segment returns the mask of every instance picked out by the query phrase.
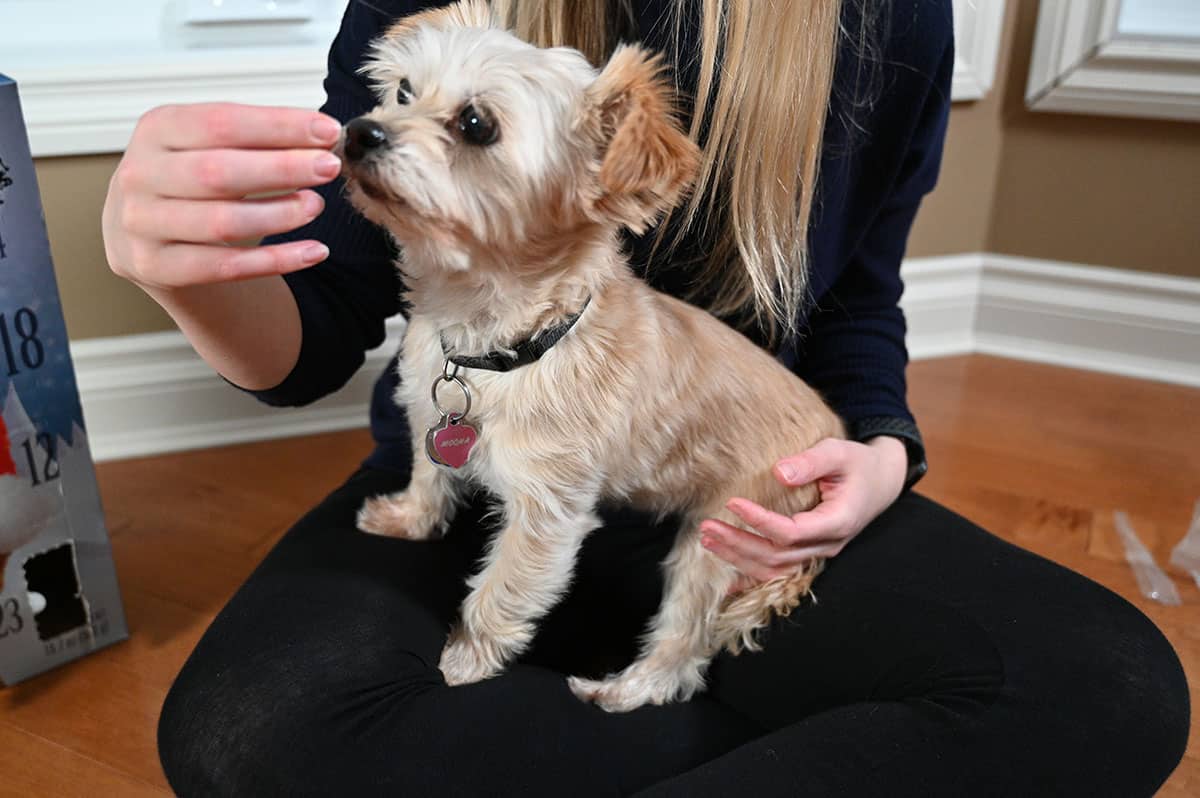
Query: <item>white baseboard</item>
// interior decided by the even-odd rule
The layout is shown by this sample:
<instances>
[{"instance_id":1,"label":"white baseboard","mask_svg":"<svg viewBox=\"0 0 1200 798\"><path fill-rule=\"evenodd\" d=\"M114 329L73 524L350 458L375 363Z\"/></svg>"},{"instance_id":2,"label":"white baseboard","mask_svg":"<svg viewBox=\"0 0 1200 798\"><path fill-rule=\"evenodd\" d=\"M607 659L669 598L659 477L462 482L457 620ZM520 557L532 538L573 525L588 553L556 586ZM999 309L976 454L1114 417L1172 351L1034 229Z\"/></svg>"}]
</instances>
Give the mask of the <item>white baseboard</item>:
<instances>
[{"instance_id":1,"label":"white baseboard","mask_svg":"<svg viewBox=\"0 0 1200 798\"><path fill-rule=\"evenodd\" d=\"M368 423L368 404L373 382L398 347L403 321L390 322L386 344L367 354L365 364L341 390L305 408L278 408L266 406L223 381L198 357L181 333L169 332L71 342L71 350L94 459L107 460L363 427Z\"/></svg>"},{"instance_id":2,"label":"white baseboard","mask_svg":"<svg viewBox=\"0 0 1200 798\"><path fill-rule=\"evenodd\" d=\"M908 345L912 359L958 354L981 353L1200 387L1200 279L1179 277L985 253L941 257L909 259L901 270L907 286L901 303L909 324Z\"/></svg>"},{"instance_id":3,"label":"white baseboard","mask_svg":"<svg viewBox=\"0 0 1200 798\"><path fill-rule=\"evenodd\" d=\"M908 320L910 357L918 359L977 352L1200 387L1200 280L982 253L907 259L901 272L907 287L901 304ZM172 332L79 341L71 344L93 454L99 461L365 426L372 383L397 347L403 322L390 323L387 343L368 354L365 365L342 390L308 407L283 409L264 406L221 380L198 358L181 334Z\"/></svg>"},{"instance_id":4,"label":"white baseboard","mask_svg":"<svg viewBox=\"0 0 1200 798\"><path fill-rule=\"evenodd\" d=\"M905 287L901 303L908 325L907 342L910 358L921 359L973 352L978 299L982 277L983 258L976 253L935 257L906 259L901 272Z\"/></svg>"},{"instance_id":5,"label":"white baseboard","mask_svg":"<svg viewBox=\"0 0 1200 798\"><path fill-rule=\"evenodd\" d=\"M1200 279L1193 279L988 254L985 259L975 332L976 352L1200 387Z\"/></svg>"}]
</instances>

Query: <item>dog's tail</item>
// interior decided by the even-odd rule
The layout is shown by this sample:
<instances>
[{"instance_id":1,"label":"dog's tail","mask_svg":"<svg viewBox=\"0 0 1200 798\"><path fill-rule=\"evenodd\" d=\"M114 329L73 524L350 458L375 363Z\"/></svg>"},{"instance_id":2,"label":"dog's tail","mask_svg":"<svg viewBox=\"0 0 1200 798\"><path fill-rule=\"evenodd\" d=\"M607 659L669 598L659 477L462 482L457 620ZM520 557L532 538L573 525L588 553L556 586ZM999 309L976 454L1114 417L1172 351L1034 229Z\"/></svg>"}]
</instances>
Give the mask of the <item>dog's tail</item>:
<instances>
[{"instance_id":1,"label":"dog's tail","mask_svg":"<svg viewBox=\"0 0 1200 798\"><path fill-rule=\"evenodd\" d=\"M715 622L713 633L717 648L723 648L736 655L744 650L757 651L762 647L755 637L757 631L767 625L773 616L786 617L807 597L813 597L811 586L824 567L824 559L815 559L793 575L777 578L757 585L729 599L722 608Z\"/></svg>"}]
</instances>

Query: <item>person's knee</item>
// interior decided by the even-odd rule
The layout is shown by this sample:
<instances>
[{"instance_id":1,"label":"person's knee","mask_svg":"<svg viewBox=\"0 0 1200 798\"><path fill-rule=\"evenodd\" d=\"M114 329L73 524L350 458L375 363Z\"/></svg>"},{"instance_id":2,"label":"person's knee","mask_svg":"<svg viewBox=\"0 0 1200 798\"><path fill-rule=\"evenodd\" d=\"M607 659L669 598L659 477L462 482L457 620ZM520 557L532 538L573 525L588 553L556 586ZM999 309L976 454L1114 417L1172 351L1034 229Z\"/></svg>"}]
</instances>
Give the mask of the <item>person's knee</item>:
<instances>
[{"instance_id":1,"label":"person's knee","mask_svg":"<svg viewBox=\"0 0 1200 798\"><path fill-rule=\"evenodd\" d=\"M340 666L320 667L310 662L288 667L286 658L274 657L269 663L192 661L184 667L164 702L158 725L159 757L170 787L180 796L303 795L338 794L341 783L334 763L362 764L373 755L366 729L383 729L393 722L401 729L417 698L433 688L443 687L439 674L423 666L396 670L395 675L352 678ZM393 757L397 752L377 745L377 754Z\"/></svg>"},{"instance_id":2,"label":"person's knee","mask_svg":"<svg viewBox=\"0 0 1200 798\"><path fill-rule=\"evenodd\" d=\"M160 762L169 783L176 794L183 796L201 794L207 791L216 793L210 774L214 761L221 757L215 750L208 733L214 715L219 714L221 710L200 700L199 690L181 678L177 678L165 700L158 719L157 739Z\"/></svg>"},{"instance_id":3,"label":"person's knee","mask_svg":"<svg viewBox=\"0 0 1200 798\"><path fill-rule=\"evenodd\" d=\"M1142 613L1123 598L1094 583L1079 579L1074 591L1060 591L1060 604L1048 609L1052 641L1039 658L1031 657L1020 676L1033 681L1046 740L1046 772L1074 765L1078 789L1101 795L1152 796L1171 774L1184 754L1190 725L1190 702L1186 678L1174 649L1157 627Z\"/></svg>"},{"instance_id":4,"label":"person's knee","mask_svg":"<svg viewBox=\"0 0 1200 798\"><path fill-rule=\"evenodd\" d=\"M1127 732L1122 739L1121 759L1136 766L1145 773L1147 794L1151 794L1174 770L1184 754L1190 729L1190 698L1186 677L1176 652L1160 630L1141 612L1122 601L1124 611L1117 613L1118 621L1109 640L1102 644L1107 662L1095 699L1108 705L1113 716Z\"/></svg>"},{"instance_id":5,"label":"person's knee","mask_svg":"<svg viewBox=\"0 0 1200 798\"><path fill-rule=\"evenodd\" d=\"M160 762L169 783L176 794L182 796L214 796L248 794L254 779L254 765L265 766L275 755L263 749L272 738L270 726L274 725L269 714L281 711L273 699L263 700L266 696L255 697L255 688L229 672L197 673L198 669L185 667L167 695L158 721L158 743ZM287 764L280 762L270 762L270 768Z\"/></svg>"}]
</instances>

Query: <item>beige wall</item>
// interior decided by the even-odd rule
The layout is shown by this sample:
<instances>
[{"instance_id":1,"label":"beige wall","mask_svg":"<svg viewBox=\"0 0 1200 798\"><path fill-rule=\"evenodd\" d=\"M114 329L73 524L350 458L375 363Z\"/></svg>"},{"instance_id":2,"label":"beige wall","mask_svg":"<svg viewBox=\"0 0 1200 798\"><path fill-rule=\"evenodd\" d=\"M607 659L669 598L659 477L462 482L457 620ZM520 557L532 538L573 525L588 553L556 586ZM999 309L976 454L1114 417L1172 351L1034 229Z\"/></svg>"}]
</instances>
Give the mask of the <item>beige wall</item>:
<instances>
[{"instance_id":1,"label":"beige wall","mask_svg":"<svg viewBox=\"0 0 1200 798\"><path fill-rule=\"evenodd\" d=\"M1200 277L1200 125L1193 123L1027 111L1024 96L1037 16L1037 0L1010 0L995 89L981 102L954 106L939 185L926 201L918 217L908 251L913 256L984 251L1153 272Z\"/></svg>"},{"instance_id":2,"label":"beige wall","mask_svg":"<svg viewBox=\"0 0 1200 798\"><path fill-rule=\"evenodd\" d=\"M36 168L68 331L72 339L79 339L174 329L173 322L137 288L113 275L106 265L100 226L100 217L108 182L119 158L106 155L37 159Z\"/></svg>"},{"instance_id":3,"label":"beige wall","mask_svg":"<svg viewBox=\"0 0 1200 798\"><path fill-rule=\"evenodd\" d=\"M955 103L952 108L937 187L923 202L909 240L907 254L913 257L983 251L986 247L991 223L991 212L1001 164L1003 134L1001 92L994 87L981 101ZM1002 37L997 75L1003 75L1007 69L1015 15L1010 3Z\"/></svg>"},{"instance_id":4,"label":"beige wall","mask_svg":"<svg viewBox=\"0 0 1200 798\"><path fill-rule=\"evenodd\" d=\"M1004 77L1003 151L987 249L1002 253L1200 277L1200 123L1029 112L1024 106L1023 96L1037 17L1036 0L1019 0L1010 69Z\"/></svg>"},{"instance_id":5,"label":"beige wall","mask_svg":"<svg viewBox=\"0 0 1200 798\"><path fill-rule=\"evenodd\" d=\"M995 88L982 102L954 104L939 185L923 205L909 243L909 256L985 251L1200 277L1200 124L1028 112L1023 97L1036 16L1036 0L1010 0ZM114 156L40 159L37 167L69 331L75 339L172 329L171 321L139 291L111 275L105 263L98 221L108 179L118 159Z\"/></svg>"}]
</instances>

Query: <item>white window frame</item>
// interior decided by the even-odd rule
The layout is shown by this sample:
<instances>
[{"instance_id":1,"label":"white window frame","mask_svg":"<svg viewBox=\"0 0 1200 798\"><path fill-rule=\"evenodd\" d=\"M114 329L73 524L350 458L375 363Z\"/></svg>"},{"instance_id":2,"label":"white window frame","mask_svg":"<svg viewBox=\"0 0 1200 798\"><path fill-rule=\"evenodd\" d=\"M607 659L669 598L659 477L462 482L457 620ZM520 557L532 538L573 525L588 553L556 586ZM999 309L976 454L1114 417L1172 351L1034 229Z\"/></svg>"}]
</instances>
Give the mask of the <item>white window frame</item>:
<instances>
[{"instance_id":1,"label":"white window frame","mask_svg":"<svg viewBox=\"0 0 1200 798\"><path fill-rule=\"evenodd\" d=\"M1200 28L1200 4L1179 3L1176 14L1183 14L1178 30L1152 33L1144 29L1131 30L1122 25L1123 0L1042 0L1026 94L1027 105L1033 110L1200 121L1200 36L1192 32Z\"/></svg>"},{"instance_id":2,"label":"white window frame","mask_svg":"<svg viewBox=\"0 0 1200 798\"><path fill-rule=\"evenodd\" d=\"M18 82L34 157L121 152L140 115L161 104L216 101L317 108L323 100L322 80L326 70L326 54L347 0L318 0L324 10L319 20L297 27L295 23L274 23L259 30L274 29L273 44L214 46L216 29L182 25L184 0L0 0L0 28L22 31L21 37L6 38L5 51L0 54L0 69ZM1004 0L953 0L957 46L952 96L955 101L983 98L993 84L1004 13ZM246 40L245 31L233 30L230 35Z\"/></svg>"},{"instance_id":3,"label":"white window frame","mask_svg":"<svg viewBox=\"0 0 1200 798\"><path fill-rule=\"evenodd\" d=\"M1000 45L1003 31L1005 0L952 0L954 16L955 56L952 90L952 101L980 100L989 93L994 84Z\"/></svg>"}]
</instances>

